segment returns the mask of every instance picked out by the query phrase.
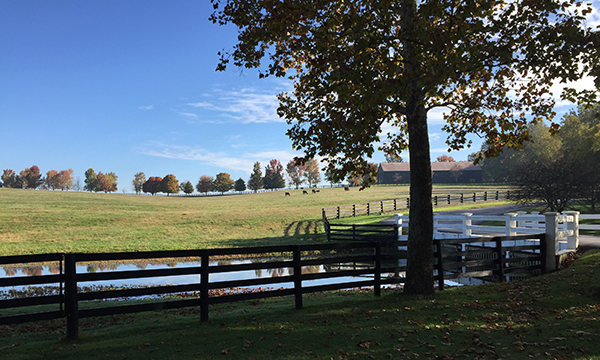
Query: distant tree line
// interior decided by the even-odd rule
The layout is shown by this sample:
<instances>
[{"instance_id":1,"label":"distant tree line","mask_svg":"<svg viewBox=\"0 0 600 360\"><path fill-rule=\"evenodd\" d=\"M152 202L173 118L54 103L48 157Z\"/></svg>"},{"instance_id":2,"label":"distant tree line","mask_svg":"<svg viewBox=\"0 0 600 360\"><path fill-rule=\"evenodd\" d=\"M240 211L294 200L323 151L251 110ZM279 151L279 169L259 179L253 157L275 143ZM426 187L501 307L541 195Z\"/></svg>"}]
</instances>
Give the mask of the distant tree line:
<instances>
[{"instance_id":1,"label":"distant tree line","mask_svg":"<svg viewBox=\"0 0 600 360\"><path fill-rule=\"evenodd\" d=\"M575 200L584 200L594 211L600 199L600 104L587 108L582 106L564 116L558 128L551 128L540 122L529 129L530 140L521 151L506 150L497 157L484 158L485 146L477 153L471 154L470 160L480 158L484 181L510 183L517 186L523 199L544 202L550 211L563 211Z\"/></svg>"},{"instance_id":2,"label":"distant tree line","mask_svg":"<svg viewBox=\"0 0 600 360\"><path fill-rule=\"evenodd\" d=\"M53 190L57 189L64 190L68 190L74 187L73 170L71 169L56 171L58 170L49 170L44 178L38 166L35 165L20 171L18 175L13 169L4 169L2 174L0 177L0 187L26 189L35 189L40 188Z\"/></svg>"}]
</instances>

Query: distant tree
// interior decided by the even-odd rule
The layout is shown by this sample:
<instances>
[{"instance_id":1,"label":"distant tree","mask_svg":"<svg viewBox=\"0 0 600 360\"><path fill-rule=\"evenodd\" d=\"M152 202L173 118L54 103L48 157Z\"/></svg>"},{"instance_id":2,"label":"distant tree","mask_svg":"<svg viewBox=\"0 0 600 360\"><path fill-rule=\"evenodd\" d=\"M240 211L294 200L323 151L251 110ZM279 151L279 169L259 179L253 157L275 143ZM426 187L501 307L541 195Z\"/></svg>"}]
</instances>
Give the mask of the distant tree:
<instances>
[{"instance_id":1,"label":"distant tree","mask_svg":"<svg viewBox=\"0 0 600 360\"><path fill-rule=\"evenodd\" d=\"M254 164L253 171L250 177L247 185L250 190L256 191L263 188L263 180L262 173L260 165L260 162L255 162Z\"/></svg>"},{"instance_id":2,"label":"distant tree","mask_svg":"<svg viewBox=\"0 0 600 360\"><path fill-rule=\"evenodd\" d=\"M455 162L455 160L450 156L446 155L442 155L437 157L437 162Z\"/></svg>"},{"instance_id":3,"label":"distant tree","mask_svg":"<svg viewBox=\"0 0 600 360\"><path fill-rule=\"evenodd\" d=\"M398 155L389 153L385 153L384 155L387 163L403 163L404 161L402 157Z\"/></svg>"},{"instance_id":4,"label":"distant tree","mask_svg":"<svg viewBox=\"0 0 600 360\"><path fill-rule=\"evenodd\" d=\"M58 176L59 180L58 182L58 186L62 191L71 189L73 186L74 181L73 178L73 170L71 169L65 169L67 170L62 170L60 171Z\"/></svg>"},{"instance_id":5,"label":"distant tree","mask_svg":"<svg viewBox=\"0 0 600 360\"><path fill-rule=\"evenodd\" d=\"M187 195L188 195L194 192L194 188L193 184L189 181L187 181L180 184L180 190L186 194Z\"/></svg>"},{"instance_id":6,"label":"distant tree","mask_svg":"<svg viewBox=\"0 0 600 360\"><path fill-rule=\"evenodd\" d=\"M210 176L204 175L200 177L199 181L196 186L196 188L198 192L207 194L210 191L214 190L214 178Z\"/></svg>"},{"instance_id":7,"label":"distant tree","mask_svg":"<svg viewBox=\"0 0 600 360\"><path fill-rule=\"evenodd\" d=\"M311 187L318 185L317 184L321 182L320 172L317 161L313 159L311 159L307 161L306 162L307 167L304 174L306 182L308 183L310 188Z\"/></svg>"},{"instance_id":8,"label":"distant tree","mask_svg":"<svg viewBox=\"0 0 600 360\"><path fill-rule=\"evenodd\" d=\"M84 186L84 190L90 192L94 191L95 192L99 191L99 188L97 175L95 171L91 168L90 168L83 174L85 175Z\"/></svg>"},{"instance_id":9,"label":"distant tree","mask_svg":"<svg viewBox=\"0 0 600 360\"><path fill-rule=\"evenodd\" d=\"M38 167L34 165L30 168L26 168L26 169L20 172L20 175L26 188L35 189L40 186L43 182L41 178L42 176Z\"/></svg>"},{"instance_id":10,"label":"distant tree","mask_svg":"<svg viewBox=\"0 0 600 360\"><path fill-rule=\"evenodd\" d=\"M215 186L215 190L222 193L226 192L234 188L235 181L231 179L230 174L226 173L220 173L216 175L215 183L214 181Z\"/></svg>"},{"instance_id":11,"label":"distant tree","mask_svg":"<svg viewBox=\"0 0 600 360\"><path fill-rule=\"evenodd\" d=\"M165 176L162 180L160 184L160 189L162 192L167 194L168 196L173 193L178 193L179 191L179 182L173 174L170 174Z\"/></svg>"},{"instance_id":12,"label":"distant tree","mask_svg":"<svg viewBox=\"0 0 600 360\"><path fill-rule=\"evenodd\" d=\"M294 185L297 190L304 180L303 177L304 177L304 173L308 165L298 163L294 160L290 160L286 167L287 173L291 181L290 185Z\"/></svg>"},{"instance_id":13,"label":"distant tree","mask_svg":"<svg viewBox=\"0 0 600 360\"><path fill-rule=\"evenodd\" d=\"M234 189L237 191L241 192L246 190L246 186L245 181L241 178L239 178L235 183Z\"/></svg>"},{"instance_id":14,"label":"distant tree","mask_svg":"<svg viewBox=\"0 0 600 360\"><path fill-rule=\"evenodd\" d=\"M48 189L53 190L59 188L60 188L60 184L59 173L55 170L51 170L49 171L48 171L44 180L45 185Z\"/></svg>"},{"instance_id":15,"label":"distant tree","mask_svg":"<svg viewBox=\"0 0 600 360\"><path fill-rule=\"evenodd\" d=\"M153 195L161 191L160 186L162 179L161 177L151 177L143 184L142 190L146 193L150 193Z\"/></svg>"},{"instance_id":16,"label":"distant tree","mask_svg":"<svg viewBox=\"0 0 600 360\"><path fill-rule=\"evenodd\" d=\"M272 159L265 169L265 175L263 179L263 185L265 189L276 189L285 187L285 181L282 175L283 167L279 161L280 160Z\"/></svg>"},{"instance_id":17,"label":"distant tree","mask_svg":"<svg viewBox=\"0 0 600 360\"><path fill-rule=\"evenodd\" d=\"M75 179L73 186L73 190L77 191L81 191L83 187L82 188L81 179L79 176Z\"/></svg>"},{"instance_id":18,"label":"distant tree","mask_svg":"<svg viewBox=\"0 0 600 360\"><path fill-rule=\"evenodd\" d=\"M117 186L117 182L118 176L115 175L113 171L105 174L100 171L97 175L98 191L104 191L105 193L118 191Z\"/></svg>"},{"instance_id":19,"label":"distant tree","mask_svg":"<svg viewBox=\"0 0 600 360\"><path fill-rule=\"evenodd\" d=\"M132 182L132 183L134 190L135 193L139 195L142 192L144 183L146 182L146 176L143 172L139 172L134 175L134 178Z\"/></svg>"},{"instance_id":20,"label":"distant tree","mask_svg":"<svg viewBox=\"0 0 600 360\"><path fill-rule=\"evenodd\" d=\"M9 188L14 188L17 182L17 176L13 169L4 169L1 178L3 182L3 186Z\"/></svg>"}]
</instances>

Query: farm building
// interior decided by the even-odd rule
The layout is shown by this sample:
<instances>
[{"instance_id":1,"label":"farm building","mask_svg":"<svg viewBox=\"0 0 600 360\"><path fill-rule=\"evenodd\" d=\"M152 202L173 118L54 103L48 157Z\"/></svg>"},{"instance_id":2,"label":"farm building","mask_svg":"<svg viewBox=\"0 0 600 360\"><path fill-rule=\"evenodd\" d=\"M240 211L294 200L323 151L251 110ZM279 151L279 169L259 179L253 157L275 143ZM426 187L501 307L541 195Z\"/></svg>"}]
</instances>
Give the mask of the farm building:
<instances>
[{"instance_id":1,"label":"farm building","mask_svg":"<svg viewBox=\"0 0 600 360\"><path fill-rule=\"evenodd\" d=\"M478 183L482 182L482 170L480 166L467 161L459 162L435 162L431 163L433 175L432 183L443 183L447 184L458 183ZM380 184L405 184L410 183L410 163L381 163L378 168L378 173L377 182Z\"/></svg>"}]
</instances>

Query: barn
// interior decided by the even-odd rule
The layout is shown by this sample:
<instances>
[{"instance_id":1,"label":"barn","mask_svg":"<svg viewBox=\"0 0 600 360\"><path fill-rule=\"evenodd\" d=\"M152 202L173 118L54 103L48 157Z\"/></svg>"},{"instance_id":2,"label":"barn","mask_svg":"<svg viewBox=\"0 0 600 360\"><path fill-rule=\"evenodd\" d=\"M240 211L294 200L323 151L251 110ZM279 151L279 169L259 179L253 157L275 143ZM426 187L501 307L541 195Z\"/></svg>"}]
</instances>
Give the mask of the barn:
<instances>
[{"instance_id":1,"label":"barn","mask_svg":"<svg viewBox=\"0 0 600 360\"><path fill-rule=\"evenodd\" d=\"M467 183L482 183L482 170L480 166L468 161L462 161L460 162L435 162L431 163L433 175L432 182L440 184ZM378 168L378 175L377 180L378 184L406 184L410 183L410 163L381 163Z\"/></svg>"}]
</instances>

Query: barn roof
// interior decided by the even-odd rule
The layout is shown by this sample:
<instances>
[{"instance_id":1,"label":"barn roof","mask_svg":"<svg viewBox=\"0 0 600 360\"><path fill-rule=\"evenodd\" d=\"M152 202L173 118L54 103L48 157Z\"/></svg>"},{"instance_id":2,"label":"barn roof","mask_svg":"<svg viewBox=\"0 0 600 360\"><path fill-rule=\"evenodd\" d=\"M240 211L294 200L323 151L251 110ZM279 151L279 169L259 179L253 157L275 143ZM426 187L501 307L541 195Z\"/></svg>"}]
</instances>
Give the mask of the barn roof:
<instances>
[{"instance_id":1,"label":"barn roof","mask_svg":"<svg viewBox=\"0 0 600 360\"><path fill-rule=\"evenodd\" d=\"M473 162L465 161L458 162L431 162L432 171L448 171L453 170L458 168L463 171L481 171L481 167L478 165L474 165ZM410 171L410 163L380 163L380 171L385 172Z\"/></svg>"}]
</instances>

